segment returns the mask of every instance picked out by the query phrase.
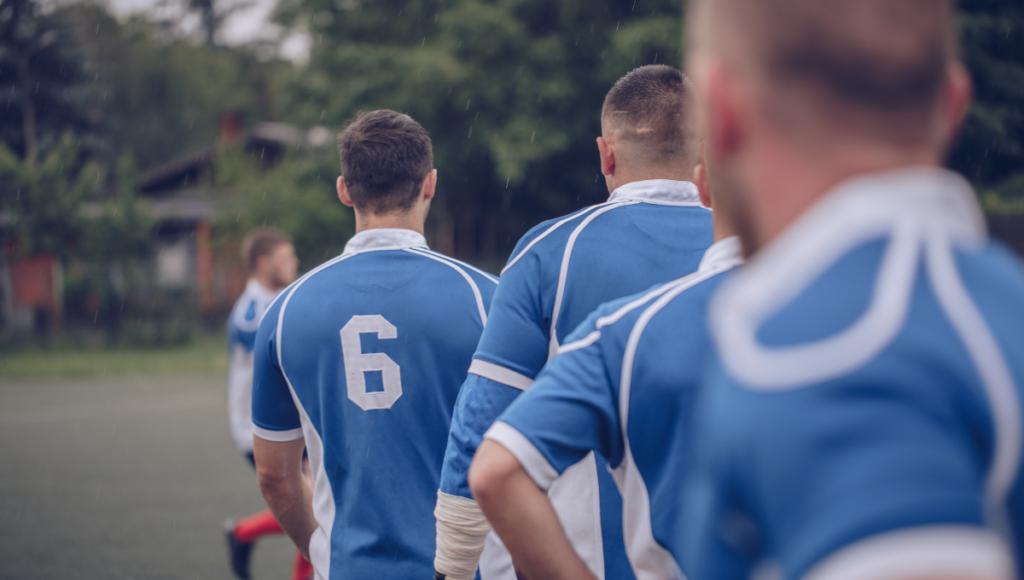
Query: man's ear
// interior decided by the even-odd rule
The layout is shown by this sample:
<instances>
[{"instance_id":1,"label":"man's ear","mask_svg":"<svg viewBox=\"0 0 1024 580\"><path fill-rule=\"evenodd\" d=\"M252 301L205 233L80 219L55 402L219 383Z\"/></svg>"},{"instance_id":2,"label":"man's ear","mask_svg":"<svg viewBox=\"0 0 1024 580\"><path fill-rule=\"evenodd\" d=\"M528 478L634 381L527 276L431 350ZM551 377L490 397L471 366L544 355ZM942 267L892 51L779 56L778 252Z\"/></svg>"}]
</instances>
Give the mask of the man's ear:
<instances>
[{"instance_id":1,"label":"man's ear","mask_svg":"<svg viewBox=\"0 0 1024 580\"><path fill-rule=\"evenodd\" d=\"M614 143L606 140L601 136L596 139L599 151L601 163L601 171L604 176L614 175L616 163Z\"/></svg>"},{"instance_id":2,"label":"man's ear","mask_svg":"<svg viewBox=\"0 0 1024 580\"><path fill-rule=\"evenodd\" d=\"M426 201L431 199L435 196L437 177L437 171L436 168L430 171L425 178L421 190L421 194L425 202Z\"/></svg>"},{"instance_id":3,"label":"man's ear","mask_svg":"<svg viewBox=\"0 0 1024 580\"><path fill-rule=\"evenodd\" d=\"M964 119L970 108L973 92L972 82L969 74L961 63L955 62L949 66L946 77L944 94L942 102L940 137L943 149L948 148L952 143L961 126Z\"/></svg>"},{"instance_id":4,"label":"man's ear","mask_svg":"<svg viewBox=\"0 0 1024 580\"><path fill-rule=\"evenodd\" d=\"M353 207L354 205L348 190L343 176L338 176L336 183L336 187L339 199L343 204L349 207Z\"/></svg>"},{"instance_id":5,"label":"man's ear","mask_svg":"<svg viewBox=\"0 0 1024 580\"><path fill-rule=\"evenodd\" d=\"M699 99L704 105L704 131L707 154L715 159L728 160L742 147L744 128L744 123L739 84L721 60L706 55L694 65L697 70L695 84L700 92Z\"/></svg>"},{"instance_id":6,"label":"man's ear","mask_svg":"<svg viewBox=\"0 0 1024 580\"><path fill-rule=\"evenodd\" d=\"M712 208L712 203L711 190L707 171L707 167L704 152L704 145L702 141L699 146L699 156L697 164L694 169L694 182L697 187L701 203L707 208Z\"/></svg>"}]
</instances>

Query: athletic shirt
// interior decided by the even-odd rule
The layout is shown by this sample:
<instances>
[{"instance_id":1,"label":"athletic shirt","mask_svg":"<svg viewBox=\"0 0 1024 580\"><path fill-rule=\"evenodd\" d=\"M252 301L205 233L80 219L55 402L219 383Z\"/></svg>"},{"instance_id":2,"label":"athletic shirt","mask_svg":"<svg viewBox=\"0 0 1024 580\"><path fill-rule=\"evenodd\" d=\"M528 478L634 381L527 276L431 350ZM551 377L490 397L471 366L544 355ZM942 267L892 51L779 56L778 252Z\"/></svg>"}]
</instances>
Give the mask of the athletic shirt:
<instances>
[{"instance_id":1,"label":"athletic shirt","mask_svg":"<svg viewBox=\"0 0 1024 580\"><path fill-rule=\"evenodd\" d=\"M304 438L314 481L313 507L318 527L310 541L311 562L319 578L428 578L432 575L435 542L433 510L453 407L484 325L497 279L470 266L429 250L422 235L407 229L374 229L359 233L348 242L343 254L306 275L283 292L266 313L256 340L253 415L255 435L272 442Z\"/></svg>"},{"instance_id":2,"label":"athletic shirt","mask_svg":"<svg viewBox=\"0 0 1024 580\"><path fill-rule=\"evenodd\" d=\"M251 402L253 370L253 348L259 323L264 313L274 299L277 293L266 288L254 279L250 279L242 294L236 302L229 317L227 334L229 351L228 382L228 408L230 432L237 449L243 454L251 453L253 449Z\"/></svg>"},{"instance_id":3,"label":"athletic shirt","mask_svg":"<svg viewBox=\"0 0 1024 580\"><path fill-rule=\"evenodd\" d=\"M486 431L511 402L525 390L568 335L599 305L694 272L713 238L710 212L701 206L696 186L688 181L652 180L629 183L615 190L606 203L586 208L566 217L545 222L529 231L519 242L503 272L495 298L490 324L481 339L457 405L443 470L441 492L471 498L467 480L469 464ZM624 579L633 577L622 542L621 498L603 460L591 455L570 469L549 488L549 496L575 549L598 578ZM491 534L479 567L483 580L514 579L511 561L496 535Z\"/></svg>"},{"instance_id":4,"label":"athletic shirt","mask_svg":"<svg viewBox=\"0 0 1024 580\"><path fill-rule=\"evenodd\" d=\"M697 272L649 291L607 303L596 310L571 335L528 390L513 403L485 435L513 453L540 488L546 489L557 476L594 450L607 460L622 494L626 551L638 580L684 579L678 561L681 551L675 522L680 516L681 499L678 490L687 472L688 437L694 394L710 348L705 315L709 296L732 268L742 262L738 238L727 238L709 247Z\"/></svg>"},{"instance_id":5,"label":"athletic shirt","mask_svg":"<svg viewBox=\"0 0 1024 580\"><path fill-rule=\"evenodd\" d=\"M839 185L727 282L712 302L710 321L717 354L698 403L694 477L686 489L685 528L689 580L748 579L754 571L785 579L856 580L864 578L1013 577L1011 554L1024 555L1024 489L1021 472L1021 387L1024 381L1024 272L1018 259L986 237L984 221L970 186L959 176L938 168L912 168L856 177Z\"/></svg>"}]
</instances>

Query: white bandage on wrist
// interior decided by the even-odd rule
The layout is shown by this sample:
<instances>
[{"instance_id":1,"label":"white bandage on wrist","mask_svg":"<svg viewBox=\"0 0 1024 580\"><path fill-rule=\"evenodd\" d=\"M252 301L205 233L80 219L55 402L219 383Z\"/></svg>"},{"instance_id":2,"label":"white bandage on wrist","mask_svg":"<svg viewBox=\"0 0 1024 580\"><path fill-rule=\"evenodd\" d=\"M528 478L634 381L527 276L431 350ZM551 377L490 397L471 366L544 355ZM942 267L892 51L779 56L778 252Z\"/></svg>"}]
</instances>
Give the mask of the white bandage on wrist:
<instances>
[{"instance_id":1,"label":"white bandage on wrist","mask_svg":"<svg viewBox=\"0 0 1024 580\"><path fill-rule=\"evenodd\" d=\"M491 530L491 526L475 501L470 499L451 495L438 491L438 498L434 514L436 518L436 549L434 565L436 571L445 574L448 580L473 580L484 548L487 536Z\"/></svg>"}]
</instances>

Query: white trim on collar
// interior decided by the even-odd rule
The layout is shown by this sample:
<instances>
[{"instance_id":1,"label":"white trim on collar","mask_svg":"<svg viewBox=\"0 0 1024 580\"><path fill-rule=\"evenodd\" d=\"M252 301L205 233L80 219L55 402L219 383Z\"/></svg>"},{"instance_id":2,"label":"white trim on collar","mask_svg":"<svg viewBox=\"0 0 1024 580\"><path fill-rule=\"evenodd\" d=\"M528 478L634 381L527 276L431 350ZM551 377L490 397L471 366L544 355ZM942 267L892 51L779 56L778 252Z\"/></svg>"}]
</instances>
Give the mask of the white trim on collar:
<instances>
[{"instance_id":1,"label":"white trim on collar","mask_svg":"<svg viewBox=\"0 0 1024 580\"><path fill-rule=\"evenodd\" d=\"M268 302L272 301L277 296L279 292L268 289L261 284L254 278L249 278L246 284L245 293L248 294L252 294Z\"/></svg>"},{"instance_id":2,"label":"white trim on collar","mask_svg":"<svg viewBox=\"0 0 1024 580\"><path fill-rule=\"evenodd\" d=\"M714 268L723 267L727 268L737 266L743 263L744 259L742 253L742 248L738 236L732 236L720 240L714 243L706 250L698 267L698 272L703 272Z\"/></svg>"},{"instance_id":3,"label":"white trim on collar","mask_svg":"<svg viewBox=\"0 0 1024 580\"><path fill-rule=\"evenodd\" d=\"M412 230L396 228L377 228L375 229L365 230L354 235L347 243L342 254L347 254L381 250L395 250L416 247L429 247L423 235Z\"/></svg>"},{"instance_id":4,"label":"white trim on collar","mask_svg":"<svg viewBox=\"0 0 1024 580\"><path fill-rule=\"evenodd\" d=\"M608 202L637 201L650 204L693 206L703 207L696 185L690 182L662 179L653 179L628 183L618 188L610 195Z\"/></svg>"}]
</instances>

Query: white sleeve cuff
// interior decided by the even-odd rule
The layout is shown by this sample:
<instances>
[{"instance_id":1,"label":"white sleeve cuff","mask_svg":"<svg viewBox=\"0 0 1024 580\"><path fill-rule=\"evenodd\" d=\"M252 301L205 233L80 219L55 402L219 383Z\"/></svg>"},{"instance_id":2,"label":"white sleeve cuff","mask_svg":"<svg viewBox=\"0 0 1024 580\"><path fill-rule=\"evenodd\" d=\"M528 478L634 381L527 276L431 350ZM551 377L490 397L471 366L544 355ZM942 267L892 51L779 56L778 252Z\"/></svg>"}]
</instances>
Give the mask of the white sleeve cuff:
<instances>
[{"instance_id":1,"label":"white sleeve cuff","mask_svg":"<svg viewBox=\"0 0 1024 580\"><path fill-rule=\"evenodd\" d=\"M473 359L468 372L517 389L525 391L532 384L533 379L517 372L496 364L477 359Z\"/></svg>"},{"instance_id":2,"label":"white sleeve cuff","mask_svg":"<svg viewBox=\"0 0 1024 580\"><path fill-rule=\"evenodd\" d=\"M294 429L282 431L269 430L253 425L253 433L262 439L274 442L287 442L302 439L304 435L301 427Z\"/></svg>"},{"instance_id":3,"label":"white sleeve cuff","mask_svg":"<svg viewBox=\"0 0 1024 580\"><path fill-rule=\"evenodd\" d=\"M497 420L484 435L484 439L490 439L500 444L513 454L528 474L540 488L546 491L559 474L543 455L527 438L514 428L506 423Z\"/></svg>"},{"instance_id":4,"label":"white sleeve cuff","mask_svg":"<svg viewBox=\"0 0 1024 580\"><path fill-rule=\"evenodd\" d=\"M943 577L961 577L979 580L1009 580L1015 577L1013 561L1006 545L998 535L987 529L963 525L937 525L903 529L872 536L845 547L827 557L804 576L803 580L906 580L910 578Z\"/></svg>"}]
</instances>

